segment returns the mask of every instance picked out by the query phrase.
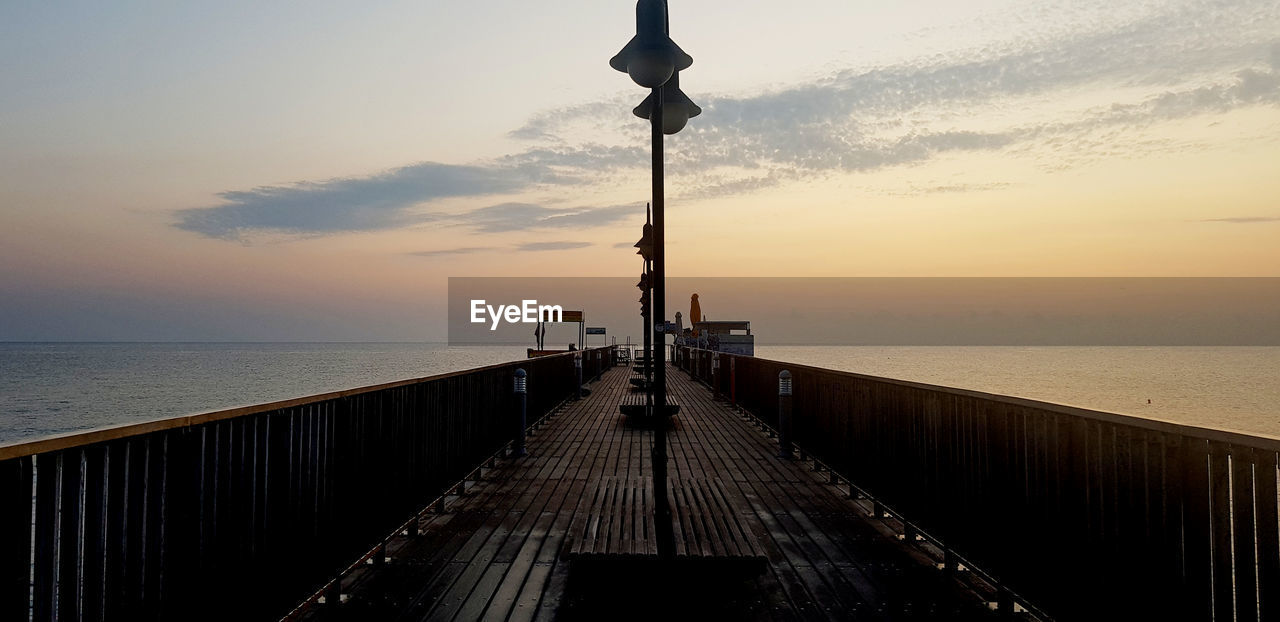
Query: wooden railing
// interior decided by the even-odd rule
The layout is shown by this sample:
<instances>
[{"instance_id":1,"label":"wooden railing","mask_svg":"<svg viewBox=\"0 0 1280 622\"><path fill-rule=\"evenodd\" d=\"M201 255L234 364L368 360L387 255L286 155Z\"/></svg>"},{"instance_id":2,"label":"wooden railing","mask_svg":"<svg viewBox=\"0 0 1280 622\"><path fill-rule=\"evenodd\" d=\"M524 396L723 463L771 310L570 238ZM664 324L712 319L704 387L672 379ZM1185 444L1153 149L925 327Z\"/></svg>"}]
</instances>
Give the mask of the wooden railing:
<instances>
[{"instance_id":1,"label":"wooden railing","mask_svg":"<svg viewBox=\"0 0 1280 622\"><path fill-rule=\"evenodd\" d=\"M0 620L278 619L450 486L517 435L520 420L512 385L516 368L527 370L529 421L577 392L573 353L267 404L124 426L0 446ZM583 376L589 378L610 364L608 347L584 352Z\"/></svg>"},{"instance_id":2,"label":"wooden railing","mask_svg":"<svg viewBox=\"0 0 1280 622\"><path fill-rule=\"evenodd\" d=\"M777 426L779 372L789 370L793 377L792 437L797 444L884 505L912 529L928 533L946 548L990 575L1019 598L1055 618L1078 620L1118 619L1251 621L1280 619L1280 523L1277 496L1278 438L1235 433L1007 397L697 350L681 351L680 365L771 425ZM714 376L712 358L720 359Z\"/></svg>"}]
</instances>

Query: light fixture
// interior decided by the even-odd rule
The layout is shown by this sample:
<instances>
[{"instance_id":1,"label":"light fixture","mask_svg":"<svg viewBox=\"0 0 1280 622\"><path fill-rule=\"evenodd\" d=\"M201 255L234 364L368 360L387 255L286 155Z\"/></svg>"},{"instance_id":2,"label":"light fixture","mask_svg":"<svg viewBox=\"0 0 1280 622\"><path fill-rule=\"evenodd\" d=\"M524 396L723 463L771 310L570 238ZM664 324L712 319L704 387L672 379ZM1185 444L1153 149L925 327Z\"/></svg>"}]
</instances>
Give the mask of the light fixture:
<instances>
[{"instance_id":1,"label":"light fixture","mask_svg":"<svg viewBox=\"0 0 1280 622\"><path fill-rule=\"evenodd\" d=\"M656 89L666 83L676 71L688 68L692 63L692 58L669 38L667 23L667 9L665 0L639 0L636 7L636 35L609 62L614 69L627 73L639 86Z\"/></svg>"},{"instance_id":2,"label":"light fixture","mask_svg":"<svg viewBox=\"0 0 1280 622\"><path fill-rule=\"evenodd\" d=\"M662 88L663 108L663 134L672 135L683 129L690 118L698 116L703 110L694 103L679 89L679 75L676 71ZM633 112L638 117L645 119L651 119L655 96L652 92Z\"/></svg>"}]
</instances>

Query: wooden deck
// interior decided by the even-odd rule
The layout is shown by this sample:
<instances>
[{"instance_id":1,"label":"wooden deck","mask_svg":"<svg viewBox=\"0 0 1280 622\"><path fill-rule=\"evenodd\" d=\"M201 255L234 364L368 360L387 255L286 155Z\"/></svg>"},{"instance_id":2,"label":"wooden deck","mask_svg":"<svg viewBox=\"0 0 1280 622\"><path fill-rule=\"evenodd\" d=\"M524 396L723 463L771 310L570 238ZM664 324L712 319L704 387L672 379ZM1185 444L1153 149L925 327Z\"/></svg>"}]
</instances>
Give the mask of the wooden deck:
<instances>
[{"instance_id":1,"label":"wooden deck","mask_svg":"<svg viewBox=\"0 0 1280 622\"><path fill-rule=\"evenodd\" d=\"M388 547L386 560L352 572L343 582L343 605L319 605L305 615L307 619L482 620L626 619L689 619L693 618L783 620L936 619L987 618L987 603L942 570L916 546L904 544L885 521L870 517L866 502L855 501L804 462L777 459L776 442L703 387L672 367L668 373L669 388L683 407L669 431L669 472L678 558L712 560L763 560L738 575L732 566L670 567L643 563L657 558L652 532L650 453L653 431L628 426L617 408L630 390L629 370L621 366L605 373L586 399L566 405L528 439L529 457L501 461L458 497L450 497L442 512L424 515L419 535L397 538ZM597 592L612 609L605 619L592 609ZM667 576L667 581L635 581L655 575ZM622 571L632 561L640 573ZM587 566L603 558L613 565Z\"/></svg>"}]
</instances>

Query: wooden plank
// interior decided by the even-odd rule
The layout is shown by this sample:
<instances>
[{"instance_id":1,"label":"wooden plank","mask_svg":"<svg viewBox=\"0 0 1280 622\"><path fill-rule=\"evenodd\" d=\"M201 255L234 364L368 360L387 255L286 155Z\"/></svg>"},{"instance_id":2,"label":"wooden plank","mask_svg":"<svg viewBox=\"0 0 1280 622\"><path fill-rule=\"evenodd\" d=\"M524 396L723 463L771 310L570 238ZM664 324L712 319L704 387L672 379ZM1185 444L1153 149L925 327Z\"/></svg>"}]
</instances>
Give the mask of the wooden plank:
<instances>
[{"instance_id":1,"label":"wooden plank","mask_svg":"<svg viewBox=\"0 0 1280 622\"><path fill-rule=\"evenodd\" d=\"M843 584L843 579L836 580L832 573L815 572L813 561L803 554L796 538L805 536L785 528L778 521L783 515L775 513L765 506L755 506L755 515L767 525L773 525L768 530L772 537L764 547L782 588L792 605L808 617L815 616L820 617L833 611L847 612L858 603L844 601L837 597L834 585ZM779 482L800 481L794 470L782 468L784 463L770 457L753 463L745 472L756 475L745 479L760 482L760 489L752 488L748 491L748 498L758 498L762 495L771 496L771 488ZM703 444L709 447L717 447L722 451L736 445L730 438L720 435L728 426L708 425L697 431L713 435L705 438ZM714 424L717 413L713 406L695 401L695 421ZM767 453L747 449L751 457L770 456L773 447L765 442Z\"/></svg>"},{"instance_id":2,"label":"wooden plank","mask_svg":"<svg viewBox=\"0 0 1280 622\"><path fill-rule=\"evenodd\" d=\"M833 588L823 584L811 584L803 587L803 593L792 593L792 601L809 598L817 594L832 594L843 589L851 594L861 591L874 597L877 589L847 558L838 555L839 563L826 558L829 550L838 553L852 542L840 534L850 525L843 523L839 529L816 528L820 520L824 524L830 520L824 516L840 516L842 511L853 517L852 509L839 509L848 501L832 495L830 489L815 482L812 476L805 473L803 479L793 472L788 474L778 470L779 460L769 459L764 461L754 460L742 472L753 474L743 482L759 481L759 489L752 487L742 488L748 497L765 499L758 517L767 523L779 517L796 523L791 529L775 534L773 544L765 544L766 550L777 544L792 550L791 571L800 570L800 574L782 581L794 588L805 583L801 577L814 577L813 573L804 569L811 560L802 551L819 555L816 563L836 571L830 574ZM772 493L780 484L804 503L831 509L829 513L818 510L819 514L809 514L809 509L778 516L770 508L786 507L791 502ZM773 443L743 426L749 436L754 436L744 454L769 456L774 448ZM825 546L797 548L789 538L803 538L815 537L824 538ZM733 436L719 434L730 427L716 425L711 427L718 437L728 442L716 442L719 446L733 445ZM867 605L856 598L852 601L844 601L850 608L841 611L857 610ZM702 421L704 414L694 404L690 409L691 420ZM884 551L879 551L868 563L873 568L884 558ZM801 528L796 517L802 517L810 526ZM771 557L775 569L779 569L778 561ZM908 592L917 589L913 586L899 592ZM842 604L838 599L828 605ZM801 492L812 489L815 493ZM873 575L877 571L867 568Z\"/></svg>"},{"instance_id":3,"label":"wooden plank","mask_svg":"<svg viewBox=\"0 0 1280 622\"><path fill-rule=\"evenodd\" d=\"M620 530L622 538L619 554L624 555L636 555L636 547L638 540L636 536L636 527L637 509L643 506L639 498L639 485L635 478L625 478L626 485L624 492L626 500L625 511L620 511Z\"/></svg>"},{"instance_id":4,"label":"wooden plank","mask_svg":"<svg viewBox=\"0 0 1280 622\"><path fill-rule=\"evenodd\" d=\"M644 499L646 499L644 516L645 524L645 539L644 543L643 554L648 555L657 555L657 549L656 526L654 522L655 500L654 486L652 477L644 477Z\"/></svg>"},{"instance_id":5,"label":"wooden plank","mask_svg":"<svg viewBox=\"0 0 1280 622\"><path fill-rule=\"evenodd\" d=\"M421 566L407 566L421 568L430 578L417 585L413 592L418 595L409 599L409 609L428 611L434 601L462 576L463 563L449 562L468 543L476 540L476 521L489 517L487 522L479 523L482 540L498 533L492 522L504 514L499 509L505 506L508 513L534 500L563 499L563 492L546 497L538 495L539 483L548 481L547 475L554 471L563 472L562 464L570 454L556 449L560 445L579 441L597 430L585 428L560 428L539 437L537 450L531 443L531 457L507 463L512 477L496 478L502 484L491 492L460 499L450 510L450 514L435 518L426 525L427 534L433 533L435 525L458 515L473 517L460 522L452 521L457 530L442 544L430 538L422 538L417 547L410 546L398 553L406 558L414 556L416 550L427 551L427 562ZM566 488L578 485L572 477L565 480L555 480L556 485ZM405 566L391 565L377 574L385 575ZM487 564L473 555L468 563Z\"/></svg>"},{"instance_id":6,"label":"wooden plank","mask_svg":"<svg viewBox=\"0 0 1280 622\"><path fill-rule=\"evenodd\" d=\"M370 571L346 588L358 602L387 602L377 617L412 619L552 619L569 583L570 567L564 553L573 553L593 511L607 518L595 526L602 550L612 555L657 555L652 526L651 431L626 426L615 409L627 390L627 370L606 370L587 399L570 404L529 440L531 458L503 463L445 512L425 519L422 536L396 545L392 563ZM753 550L770 564L758 580L766 619L832 619L874 617L909 611L954 611L954 590L918 578L937 572L924 566L915 574L916 561L860 514L857 506L800 464L776 459L776 444L700 386L681 375L669 374L669 389L686 410L669 431L670 494L679 498L676 520L698 556L741 558ZM610 477L614 488L598 499L596 487ZM574 547L564 546L572 530ZM411 596L393 596L384 589Z\"/></svg>"}]
</instances>

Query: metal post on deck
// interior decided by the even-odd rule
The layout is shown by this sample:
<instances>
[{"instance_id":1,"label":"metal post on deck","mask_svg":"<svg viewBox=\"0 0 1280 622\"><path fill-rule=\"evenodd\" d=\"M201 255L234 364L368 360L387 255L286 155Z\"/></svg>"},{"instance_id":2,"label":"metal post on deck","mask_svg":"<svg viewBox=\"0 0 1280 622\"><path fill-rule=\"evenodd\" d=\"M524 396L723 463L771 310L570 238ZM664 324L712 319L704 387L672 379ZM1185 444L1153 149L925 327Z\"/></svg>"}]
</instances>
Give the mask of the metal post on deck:
<instances>
[{"instance_id":1,"label":"metal post on deck","mask_svg":"<svg viewBox=\"0 0 1280 622\"><path fill-rule=\"evenodd\" d=\"M720 368L719 357L716 353L712 355L711 374L711 381L713 392L713 399L720 400L721 398L719 389L720 385L719 379L720 375Z\"/></svg>"},{"instance_id":2,"label":"metal post on deck","mask_svg":"<svg viewBox=\"0 0 1280 622\"><path fill-rule=\"evenodd\" d=\"M651 122L653 213L653 262L650 277L652 284L652 311L646 331L655 331L655 342L652 354L654 371L652 400L658 412L652 454L654 466L655 525L659 556L667 559L674 555L674 533L671 526L671 512L666 496L666 443L667 407L665 321L665 264L663 135L678 133L690 119L702 111L679 89L678 72L691 66L693 60L670 39L666 0L638 0L636 7L636 36L608 64L617 71L628 73L637 84L652 92L633 112Z\"/></svg>"},{"instance_id":3,"label":"metal post on deck","mask_svg":"<svg viewBox=\"0 0 1280 622\"><path fill-rule=\"evenodd\" d=\"M514 378L514 391L516 398L519 416L518 421L519 428L516 436L513 454L518 457L527 456L526 441L527 415L527 372L521 368L515 371Z\"/></svg>"},{"instance_id":4,"label":"metal post on deck","mask_svg":"<svg viewBox=\"0 0 1280 622\"><path fill-rule=\"evenodd\" d=\"M665 239L663 169L663 115L664 97L663 90L660 86L653 89L653 109L651 113L653 202L654 206L654 258L651 278L654 284L650 330L655 330L653 349L653 402L658 414L656 418L652 455L655 502L655 527L659 556L664 559L673 558L675 553L672 513L667 496L667 445L666 430L668 422L665 351ZM655 329L654 324L661 328L660 333Z\"/></svg>"},{"instance_id":5,"label":"metal post on deck","mask_svg":"<svg viewBox=\"0 0 1280 622\"><path fill-rule=\"evenodd\" d=\"M778 457L785 459L793 459L793 451L790 431L792 404L792 376L789 370L782 370L779 374L778 392L779 396L779 415L778 422L779 450Z\"/></svg>"},{"instance_id":6,"label":"metal post on deck","mask_svg":"<svg viewBox=\"0 0 1280 622\"><path fill-rule=\"evenodd\" d=\"M582 391L583 380L582 363L582 354L580 351L575 354L574 361L576 373L577 385L577 398L575 399L581 400L583 396Z\"/></svg>"}]
</instances>

